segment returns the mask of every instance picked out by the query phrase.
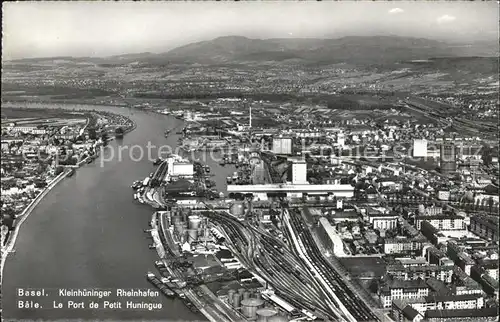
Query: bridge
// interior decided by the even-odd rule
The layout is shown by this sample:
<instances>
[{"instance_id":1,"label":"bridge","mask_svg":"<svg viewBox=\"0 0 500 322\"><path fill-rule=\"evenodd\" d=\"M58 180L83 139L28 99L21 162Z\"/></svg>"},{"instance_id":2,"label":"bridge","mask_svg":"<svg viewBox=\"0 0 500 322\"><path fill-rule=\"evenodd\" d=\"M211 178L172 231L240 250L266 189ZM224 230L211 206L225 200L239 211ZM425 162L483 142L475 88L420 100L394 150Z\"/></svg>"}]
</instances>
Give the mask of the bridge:
<instances>
[{"instance_id":1,"label":"bridge","mask_svg":"<svg viewBox=\"0 0 500 322\"><path fill-rule=\"evenodd\" d=\"M354 187L348 184L322 184L318 185L306 184L263 184L261 185L228 185L226 190L230 193L300 193L323 194L331 193L340 197L352 197L354 193Z\"/></svg>"}]
</instances>

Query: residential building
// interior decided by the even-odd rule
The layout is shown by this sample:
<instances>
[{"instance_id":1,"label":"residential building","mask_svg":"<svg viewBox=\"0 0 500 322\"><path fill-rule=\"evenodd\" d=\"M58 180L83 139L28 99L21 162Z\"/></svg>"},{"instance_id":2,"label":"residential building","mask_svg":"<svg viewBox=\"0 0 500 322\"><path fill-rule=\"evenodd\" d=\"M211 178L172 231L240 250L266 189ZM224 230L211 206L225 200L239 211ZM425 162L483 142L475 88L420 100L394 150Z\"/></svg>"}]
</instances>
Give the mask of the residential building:
<instances>
[{"instance_id":1,"label":"residential building","mask_svg":"<svg viewBox=\"0 0 500 322\"><path fill-rule=\"evenodd\" d=\"M425 312L425 321L432 322L489 322L498 321L498 310L495 306L490 308L474 309L468 309L458 310L454 309L450 310L429 310Z\"/></svg>"},{"instance_id":2,"label":"residential building","mask_svg":"<svg viewBox=\"0 0 500 322\"><path fill-rule=\"evenodd\" d=\"M489 217L480 215L475 215L470 218L470 231L480 237L493 241L498 241L499 235L499 231L498 218Z\"/></svg>"},{"instance_id":3,"label":"residential building","mask_svg":"<svg viewBox=\"0 0 500 322\"><path fill-rule=\"evenodd\" d=\"M439 230L464 230L466 226L465 227L464 217L453 214L441 214L443 215L438 215L424 216L418 215L415 217L415 221L417 229L421 230L421 225L423 221L427 221Z\"/></svg>"},{"instance_id":4,"label":"residential building","mask_svg":"<svg viewBox=\"0 0 500 322\"><path fill-rule=\"evenodd\" d=\"M405 267L402 265L393 264L387 266L387 273L396 279L409 280L415 280L419 279L426 280L432 277L438 280L442 281L446 283L451 283L453 274L453 266L432 265L420 266L413 266Z\"/></svg>"},{"instance_id":5,"label":"residential building","mask_svg":"<svg viewBox=\"0 0 500 322\"><path fill-rule=\"evenodd\" d=\"M389 279L381 283L378 292L381 304L385 308L390 308L392 305L392 301L397 300L410 300L419 298L427 296L429 293L429 288L427 284L421 279L406 281L394 279Z\"/></svg>"},{"instance_id":6,"label":"residential building","mask_svg":"<svg viewBox=\"0 0 500 322\"><path fill-rule=\"evenodd\" d=\"M454 266L454 270L453 281L452 287L451 287L453 294L457 295L470 294L483 294L483 289L481 285L469 276L458 266Z\"/></svg>"},{"instance_id":7,"label":"residential building","mask_svg":"<svg viewBox=\"0 0 500 322\"><path fill-rule=\"evenodd\" d=\"M382 211L378 211L374 209L369 208L366 213L367 220L372 224L374 229L379 230L395 229L398 226L399 214L394 212Z\"/></svg>"},{"instance_id":8,"label":"residential building","mask_svg":"<svg viewBox=\"0 0 500 322\"><path fill-rule=\"evenodd\" d=\"M392 318L397 322L418 322L423 321L424 315L416 310L410 305L407 304L406 301L398 300L394 300L392 303Z\"/></svg>"},{"instance_id":9,"label":"residential building","mask_svg":"<svg viewBox=\"0 0 500 322\"><path fill-rule=\"evenodd\" d=\"M441 265L442 261L448 259L445 252L433 246L426 249L427 261L432 265Z\"/></svg>"},{"instance_id":10,"label":"residential building","mask_svg":"<svg viewBox=\"0 0 500 322\"><path fill-rule=\"evenodd\" d=\"M385 254L421 254L423 246L426 241L425 237L421 236L413 238L402 237L388 238L384 240L383 250Z\"/></svg>"}]
</instances>

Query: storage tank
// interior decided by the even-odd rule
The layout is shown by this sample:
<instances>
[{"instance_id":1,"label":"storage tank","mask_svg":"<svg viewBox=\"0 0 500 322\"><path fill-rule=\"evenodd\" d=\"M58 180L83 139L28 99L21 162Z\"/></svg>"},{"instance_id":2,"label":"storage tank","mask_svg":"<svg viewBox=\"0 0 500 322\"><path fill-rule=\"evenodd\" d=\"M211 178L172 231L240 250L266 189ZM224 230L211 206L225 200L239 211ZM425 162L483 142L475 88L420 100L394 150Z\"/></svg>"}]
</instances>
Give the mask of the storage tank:
<instances>
[{"instance_id":1,"label":"storage tank","mask_svg":"<svg viewBox=\"0 0 500 322\"><path fill-rule=\"evenodd\" d=\"M252 298L248 298L250 299L242 300L241 303L241 308L243 315L249 319L255 319L256 317L256 311L264 304L263 300Z\"/></svg>"},{"instance_id":2,"label":"storage tank","mask_svg":"<svg viewBox=\"0 0 500 322\"><path fill-rule=\"evenodd\" d=\"M198 238L198 230L196 229L190 229L188 230L187 231L188 239L188 243L192 243L197 242Z\"/></svg>"},{"instance_id":3,"label":"storage tank","mask_svg":"<svg viewBox=\"0 0 500 322\"><path fill-rule=\"evenodd\" d=\"M233 305L234 296L236 292L234 289L230 289L228 292L228 303L231 305Z\"/></svg>"},{"instance_id":4,"label":"storage tank","mask_svg":"<svg viewBox=\"0 0 500 322\"><path fill-rule=\"evenodd\" d=\"M235 293L233 297L233 306L234 308L238 308L240 307L241 295L239 293Z\"/></svg>"},{"instance_id":5,"label":"storage tank","mask_svg":"<svg viewBox=\"0 0 500 322\"><path fill-rule=\"evenodd\" d=\"M267 321L268 322L287 322L290 320L287 317L279 315L275 315L273 316L268 318Z\"/></svg>"},{"instance_id":6,"label":"storage tank","mask_svg":"<svg viewBox=\"0 0 500 322\"><path fill-rule=\"evenodd\" d=\"M182 223L178 221L174 223L174 232L178 234L182 234L184 230L184 228Z\"/></svg>"},{"instance_id":7,"label":"storage tank","mask_svg":"<svg viewBox=\"0 0 500 322\"><path fill-rule=\"evenodd\" d=\"M257 319L258 322L267 322L270 320L268 319L277 315L277 311L275 309L269 308L261 308L256 311Z\"/></svg>"},{"instance_id":8,"label":"storage tank","mask_svg":"<svg viewBox=\"0 0 500 322\"><path fill-rule=\"evenodd\" d=\"M183 222L187 222L188 220L188 213L184 211L182 214L182 220Z\"/></svg>"},{"instance_id":9,"label":"storage tank","mask_svg":"<svg viewBox=\"0 0 500 322\"><path fill-rule=\"evenodd\" d=\"M250 293L249 291L245 291L243 294L243 300L249 299L250 297Z\"/></svg>"},{"instance_id":10,"label":"storage tank","mask_svg":"<svg viewBox=\"0 0 500 322\"><path fill-rule=\"evenodd\" d=\"M238 294L241 296L243 296L243 294L245 291L245 289L243 288L239 288L238 290Z\"/></svg>"},{"instance_id":11,"label":"storage tank","mask_svg":"<svg viewBox=\"0 0 500 322\"><path fill-rule=\"evenodd\" d=\"M174 217L173 215L172 224L175 226L176 223L181 223L182 219L181 216L175 215Z\"/></svg>"},{"instance_id":12,"label":"storage tank","mask_svg":"<svg viewBox=\"0 0 500 322\"><path fill-rule=\"evenodd\" d=\"M202 219L198 216L193 215L188 217L188 225L189 229L198 229L200 226L201 220Z\"/></svg>"},{"instance_id":13,"label":"storage tank","mask_svg":"<svg viewBox=\"0 0 500 322\"><path fill-rule=\"evenodd\" d=\"M261 292L256 290L254 293L254 296L252 296L258 299L262 299L262 295Z\"/></svg>"},{"instance_id":14,"label":"storage tank","mask_svg":"<svg viewBox=\"0 0 500 322\"><path fill-rule=\"evenodd\" d=\"M165 223L167 226L165 227L170 227L172 224L172 216L169 214L168 214L164 217L165 219Z\"/></svg>"},{"instance_id":15,"label":"storage tank","mask_svg":"<svg viewBox=\"0 0 500 322\"><path fill-rule=\"evenodd\" d=\"M230 213L234 216L239 217L244 215L244 204L243 202L235 201L230 207Z\"/></svg>"},{"instance_id":16,"label":"storage tank","mask_svg":"<svg viewBox=\"0 0 500 322\"><path fill-rule=\"evenodd\" d=\"M180 233L179 234L179 241L181 245L185 243L186 241L186 235L184 230Z\"/></svg>"}]
</instances>

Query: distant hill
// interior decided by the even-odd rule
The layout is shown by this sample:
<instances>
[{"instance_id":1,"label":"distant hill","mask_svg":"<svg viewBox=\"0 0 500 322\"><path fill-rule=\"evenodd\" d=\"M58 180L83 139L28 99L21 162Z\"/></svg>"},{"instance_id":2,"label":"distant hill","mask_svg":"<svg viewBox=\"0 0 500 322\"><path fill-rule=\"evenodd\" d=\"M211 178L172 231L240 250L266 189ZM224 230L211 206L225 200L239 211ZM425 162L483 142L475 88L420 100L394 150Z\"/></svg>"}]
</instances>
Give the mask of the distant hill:
<instances>
[{"instance_id":1,"label":"distant hill","mask_svg":"<svg viewBox=\"0 0 500 322\"><path fill-rule=\"evenodd\" d=\"M478 57L473 56L469 57L448 57L432 58L423 61L407 62L416 70L420 69L423 70L441 70L453 72L465 72L469 74L486 75L497 74L499 67L499 59L495 57Z\"/></svg>"},{"instance_id":2,"label":"distant hill","mask_svg":"<svg viewBox=\"0 0 500 322\"><path fill-rule=\"evenodd\" d=\"M456 45L428 39L390 36L372 36L368 37L354 36L335 39L255 39L237 36L229 36L191 44L176 48L164 54L158 55L155 59L175 62L182 61L204 63L215 63L253 61L281 61L290 59L302 61L306 63L316 62L321 63L336 63L340 62L355 63L379 63L431 58L432 57L450 57L475 55L474 48Z\"/></svg>"},{"instance_id":3,"label":"distant hill","mask_svg":"<svg viewBox=\"0 0 500 322\"><path fill-rule=\"evenodd\" d=\"M188 44L160 54L148 53L129 54L100 58L81 58L66 57L35 59L25 59L11 62L31 63L55 60L61 60L77 62L85 61L94 63L107 65L132 63L153 65L158 64L196 63L205 64L229 64L251 62L288 62L309 64L316 63L332 64L341 62L359 64L383 64L438 57L483 56L495 56L498 52L498 44L485 43L469 44L450 44L439 41L420 38L415 38L392 36L353 36L334 39L314 39L294 38L272 39L252 39L240 36L226 36L207 41Z\"/></svg>"}]
</instances>

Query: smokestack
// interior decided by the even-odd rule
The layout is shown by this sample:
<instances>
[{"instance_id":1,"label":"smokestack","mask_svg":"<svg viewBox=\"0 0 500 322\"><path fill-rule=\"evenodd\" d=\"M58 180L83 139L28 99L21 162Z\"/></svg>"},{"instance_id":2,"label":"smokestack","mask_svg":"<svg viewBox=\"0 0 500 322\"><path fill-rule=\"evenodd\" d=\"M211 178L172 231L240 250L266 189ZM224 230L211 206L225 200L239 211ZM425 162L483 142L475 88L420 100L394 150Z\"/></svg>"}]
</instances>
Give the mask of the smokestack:
<instances>
[{"instance_id":1,"label":"smokestack","mask_svg":"<svg viewBox=\"0 0 500 322\"><path fill-rule=\"evenodd\" d=\"M249 105L249 126L250 130L252 126L252 108L250 104Z\"/></svg>"}]
</instances>

